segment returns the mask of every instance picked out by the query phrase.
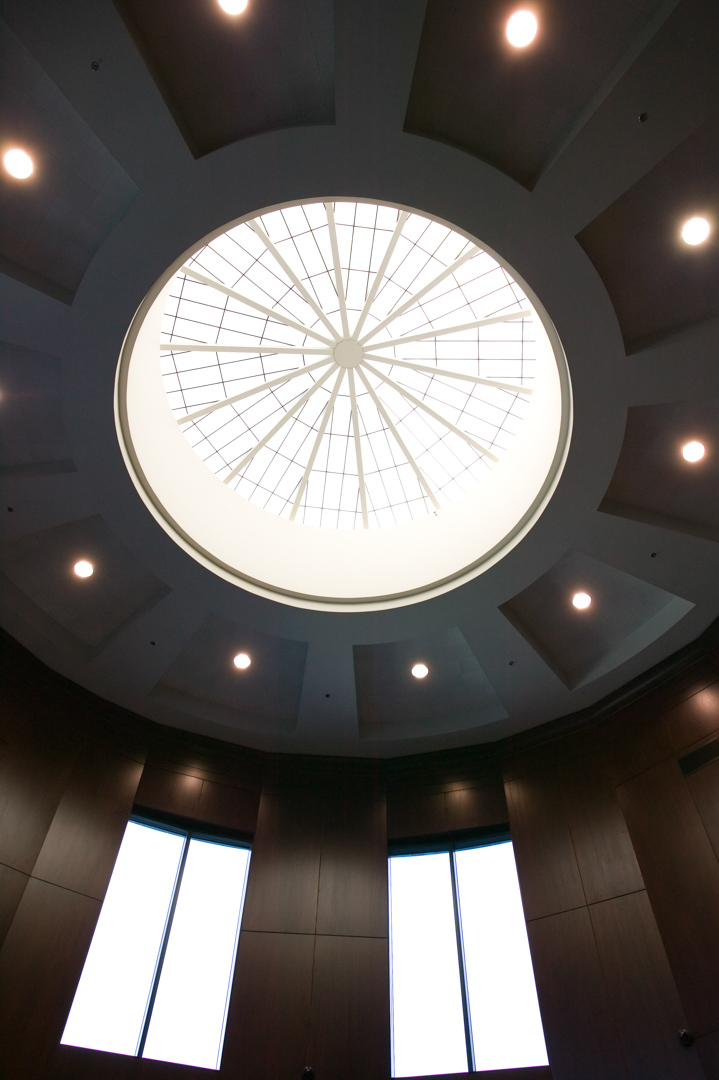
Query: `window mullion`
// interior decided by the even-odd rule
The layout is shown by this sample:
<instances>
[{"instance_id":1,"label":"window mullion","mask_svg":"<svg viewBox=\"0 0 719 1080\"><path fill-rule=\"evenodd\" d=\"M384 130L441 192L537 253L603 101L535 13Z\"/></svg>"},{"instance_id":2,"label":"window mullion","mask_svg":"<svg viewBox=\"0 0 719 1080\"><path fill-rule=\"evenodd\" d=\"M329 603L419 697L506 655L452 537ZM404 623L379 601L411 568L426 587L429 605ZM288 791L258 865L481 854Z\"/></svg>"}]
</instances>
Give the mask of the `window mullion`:
<instances>
[{"instance_id":1,"label":"window mullion","mask_svg":"<svg viewBox=\"0 0 719 1080\"><path fill-rule=\"evenodd\" d=\"M187 832L185 839L176 880L157 963L140 1038L135 1057L142 1057L146 1041L168 944L189 849L191 834Z\"/></svg>"},{"instance_id":2,"label":"window mullion","mask_svg":"<svg viewBox=\"0 0 719 1080\"><path fill-rule=\"evenodd\" d=\"M460 978L460 982L468 1066L470 1072L475 1072L475 1063L471 1021L466 972L460 907L454 850L450 848L449 855L456 936Z\"/></svg>"}]
</instances>

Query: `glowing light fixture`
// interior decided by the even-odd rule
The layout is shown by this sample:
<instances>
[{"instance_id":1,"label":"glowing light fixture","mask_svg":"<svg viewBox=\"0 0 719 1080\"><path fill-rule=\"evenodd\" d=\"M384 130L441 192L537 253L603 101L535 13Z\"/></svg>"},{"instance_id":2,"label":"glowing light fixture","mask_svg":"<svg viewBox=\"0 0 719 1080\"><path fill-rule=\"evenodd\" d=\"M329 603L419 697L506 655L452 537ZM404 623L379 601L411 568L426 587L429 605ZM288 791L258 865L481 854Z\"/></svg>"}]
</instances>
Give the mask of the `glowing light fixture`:
<instances>
[{"instance_id":1,"label":"glowing light fixture","mask_svg":"<svg viewBox=\"0 0 719 1080\"><path fill-rule=\"evenodd\" d=\"M81 560L74 565L74 572L78 577L85 578L91 577L95 569L89 561Z\"/></svg>"},{"instance_id":2,"label":"glowing light fixture","mask_svg":"<svg viewBox=\"0 0 719 1080\"><path fill-rule=\"evenodd\" d=\"M708 237L711 231L709 223L705 218L699 217L695 217L688 220L684 225L682 229L682 239L689 245L693 246L703 243Z\"/></svg>"},{"instance_id":3,"label":"glowing light fixture","mask_svg":"<svg viewBox=\"0 0 719 1080\"><path fill-rule=\"evenodd\" d=\"M414 677L418 679L422 679L426 677L428 673L428 668L425 664L421 663L417 663L411 668L411 673Z\"/></svg>"},{"instance_id":4,"label":"glowing light fixture","mask_svg":"<svg viewBox=\"0 0 719 1080\"><path fill-rule=\"evenodd\" d=\"M682 455L686 461L693 463L702 459L705 453L705 447L700 441L691 441L683 446L682 451Z\"/></svg>"},{"instance_id":5,"label":"glowing light fixture","mask_svg":"<svg viewBox=\"0 0 719 1080\"><path fill-rule=\"evenodd\" d=\"M8 173L18 179L27 179L32 173L34 168L32 159L26 152L18 148L13 148L6 152L3 159L4 166Z\"/></svg>"},{"instance_id":6,"label":"glowing light fixture","mask_svg":"<svg viewBox=\"0 0 719 1080\"><path fill-rule=\"evenodd\" d=\"M248 668L251 664L251 660L249 656L245 653L238 653L234 658L233 662L235 666L239 669L244 669Z\"/></svg>"},{"instance_id":7,"label":"glowing light fixture","mask_svg":"<svg viewBox=\"0 0 719 1080\"><path fill-rule=\"evenodd\" d=\"M573 596L572 601L574 607L580 610L586 609L590 606L592 599L590 595L584 592L578 592Z\"/></svg>"},{"instance_id":8,"label":"glowing light fixture","mask_svg":"<svg viewBox=\"0 0 719 1080\"><path fill-rule=\"evenodd\" d=\"M248 0L218 0L220 7L227 13L231 15L241 14L247 7Z\"/></svg>"},{"instance_id":9,"label":"glowing light fixture","mask_svg":"<svg viewBox=\"0 0 719 1080\"><path fill-rule=\"evenodd\" d=\"M526 47L534 40L538 28L537 19L530 11L521 10L514 13L508 21L506 29L507 38L512 45L518 48Z\"/></svg>"}]
</instances>

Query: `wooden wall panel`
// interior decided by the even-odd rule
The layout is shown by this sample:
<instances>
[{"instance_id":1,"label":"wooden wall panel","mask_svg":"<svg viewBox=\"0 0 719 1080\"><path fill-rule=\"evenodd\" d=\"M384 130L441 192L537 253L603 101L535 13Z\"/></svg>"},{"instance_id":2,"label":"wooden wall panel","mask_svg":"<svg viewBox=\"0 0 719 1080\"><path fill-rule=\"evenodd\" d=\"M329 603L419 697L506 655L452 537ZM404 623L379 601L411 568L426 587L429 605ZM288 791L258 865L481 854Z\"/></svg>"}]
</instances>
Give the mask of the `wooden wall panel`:
<instances>
[{"instance_id":1,"label":"wooden wall panel","mask_svg":"<svg viewBox=\"0 0 719 1080\"><path fill-rule=\"evenodd\" d=\"M586 903L556 769L547 771L506 783L506 789L510 823L526 919L533 919L578 907Z\"/></svg>"},{"instance_id":2,"label":"wooden wall panel","mask_svg":"<svg viewBox=\"0 0 719 1080\"><path fill-rule=\"evenodd\" d=\"M673 755L673 749L665 729L659 720L660 706L650 707L647 702L641 701L630 708L624 710L599 730L598 734L605 752L608 770L614 783L618 785L636 776Z\"/></svg>"},{"instance_id":3,"label":"wooden wall panel","mask_svg":"<svg viewBox=\"0 0 719 1080\"><path fill-rule=\"evenodd\" d=\"M0 759L0 861L26 874L31 872L41 849L74 765L76 753L73 749L62 753L55 747L38 747L16 746L4 747Z\"/></svg>"},{"instance_id":4,"label":"wooden wall panel","mask_svg":"<svg viewBox=\"0 0 719 1080\"><path fill-rule=\"evenodd\" d=\"M236 787L204 780L202 786L197 813L199 820L217 824L229 829L235 829L251 833L255 831L259 807L260 795L260 788Z\"/></svg>"},{"instance_id":5,"label":"wooden wall panel","mask_svg":"<svg viewBox=\"0 0 719 1080\"><path fill-rule=\"evenodd\" d=\"M697 1040L694 1049L702 1065L705 1080L719 1080L719 1029Z\"/></svg>"},{"instance_id":6,"label":"wooden wall panel","mask_svg":"<svg viewBox=\"0 0 719 1080\"><path fill-rule=\"evenodd\" d=\"M0 955L0 1066L8 1080L37 1080L48 1075L53 1055L61 1037L101 906L99 901L32 878L27 885Z\"/></svg>"},{"instance_id":7,"label":"wooden wall panel","mask_svg":"<svg viewBox=\"0 0 719 1080\"><path fill-rule=\"evenodd\" d=\"M388 937L388 893L386 815L386 803L363 792L352 791L348 797L338 794L324 802L322 843L316 930L318 934Z\"/></svg>"},{"instance_id":8,"label":"wooden wall panel","mask_svg":"<svg viewBox=\"0 0 719 1080\"><path fill-rule=\"evenodd\" d=\"M646 893L642 891L593 905L589 910L615 1023L621 1042L630 1080L704 1080L696 1054L687 1052L679 1043L677 1033L687 1025L656 923Z\"/></svg>"},{"instance_id":9,"label":"wooden wall panel","mask_svg":"<svg viewBox=\"0 0 719 1080\"><path fill-rule=\"evenodd\" d=\"M689 1025L697 1034L716 1029L719 1016L719 865L687 786L675 761L669 760L619 787L618 791L633 844L676 982L686 1011Z\"/></svg>"},{"instance_id":10,"label":"wooden wall panel","mask_svg":"<svg viewBox=\"0 0 719 1080\"><path fill-rule=\"evenodd\" d=\"M49 1080L114 1080L135 1080L139 1066L137 1059L126 1056L66 1046L58 1046L54 1056Z\"/></svg>"},{"instance_id":11,"label":"wooden wall panel","mask_svg":"<svg viewBox=\"0 0 719 1080\"><path fill-rule=\"evenodd\" d=\"M241 1080L298 1080L307 1060L313 962L315 938L311 935L256 933L243 930L240 936L236 969L229 1011L221 1074Z\"/></svg>"},{"instance_id":12,"label":"wooden wall panel","mask_svg":"<svg viewBox=\"0 0 719 1080\"><path fill-rule=\"evenodd\" d=\"M310 792L290 788L283 796L262 792L250 866L242 927L247 930L314 934L317 913L322 822L322 801Z\"/></svg>"},{"instance_id":13,"label":"wooden wall panel","mask_svg":"<svg viewBox=\"0 0 719 1080\"><path fill-rule=\"evenodd\" d=\"M715 854L719 859L719 761L716 761L686 778L687 786L712 845Z\"/></svg>"},{"instance_id":14,"label":"wooden wall panel","mask_svg":"<svg viewBox=\"0 0 719 1080\"><path fill-rule=\"evenodd\" d=\"M12 868L0 863L0 949L6 936L29 879L28 876Z\"/></svg>"},{"instance_id":15,"label":"wooden wall panel","mask_svg":"<svg viewBox=\"0 0 719 1080\"><path fill-rule=\"evenodd\" d=\"M319 936L316 940L315 964L312 996L309 1062L315 1069L318 1080L341 1076L343 1080L365 1080L390 1076L389 965L387 939Z\"/></svg>"},{"instance_id":16,"label":"wooden wall panel","mask_svg":"<svg viewBox=\"0 0 719 1080\"><path fill-rule=\"evenodd\" d=\"M552 1080L551 1068L542 1066L523 1069L499 1070L489 1070L481 1072L481 1080ZM466 1080L467 1073L459 1074L445 1074L433 1078L433 1080ZM420 1080L420 1078L408 1078L408 1080Z\"/></svg>"},{"instance_id":17,"label":"wooden wall panel","mask_svg":"<svg viewBox=\"0 0 719 1080\"><path fill-rule=\"evenodd\" d=\"M553 1080L634 1080L626 1070L604 980L588 910L584 907L528 922L528 932L546 1042Z\"/></svg>"},{"instance_id":18,"label":"wooden wall panel","mask_svg":"<svg viewBox=\"0 0 719 1080\"><path fill-rule=\"evenodd\" d=\"M588 903L594 903L643 888L644 884L615 789L602 756L594 755L562 765L559 770L563 796L576 857L586 897Z\"/></svg>"},{"instance_id":19,"label":"wooden wall panel","mask_svg":"<svg viewBox=\"0 0 719 1080\"><path fill-rule=\"evenodd\" d=\"M449 831L483 827L505 823L509 817L502 777L499 771L496 776L471 786L453 787L445 791L446 826Z\"/></svg>"},{"instance_id":20,"label":"wooden wall panel","mask_svg":"<svg viewBox=\"0 0 719 1080\"><path fill-rule=\"evenodd\" d=\"M34 868L34 876L99 899L104 897L135 796L142 769L140 764L101 746L90 746L82 752L72 773Z\"/></svg>"},{"instance_id":21,"label":"wooden wall panel","mask_svg":"<svg viewBox=\"0 0 719 1080\"><path fill-rule=\"evenodd\" d=\"M387 794L387 834L389 839L428 835L437 832L444 832L447 828L444 795L441 791L420 796L405 794Z\"/></svg>"},{"instance_id":22,"label":"wooden wall panel","mask_svg":"<svg viewBox=\"0 0 719 1080\"><path fill-rule=\"evenodd\" d=\"M196 816L203 784L202 778L196 776L146 765L143 771L135 796L135 801L138 805L164 812L190 817Z\"/></svg>"},{"instance_id":23,"label":"wooden wall panel","mask_svg":"<svg viewBox=\"0 0 719 1080\"><path fill-rule=\"evenodd\" d=\"M673 748L678 752L716 732L719 728L719 683L715 683L700 691L666 713L663 718L664 724Z\"/></svg>"}]
</instances>

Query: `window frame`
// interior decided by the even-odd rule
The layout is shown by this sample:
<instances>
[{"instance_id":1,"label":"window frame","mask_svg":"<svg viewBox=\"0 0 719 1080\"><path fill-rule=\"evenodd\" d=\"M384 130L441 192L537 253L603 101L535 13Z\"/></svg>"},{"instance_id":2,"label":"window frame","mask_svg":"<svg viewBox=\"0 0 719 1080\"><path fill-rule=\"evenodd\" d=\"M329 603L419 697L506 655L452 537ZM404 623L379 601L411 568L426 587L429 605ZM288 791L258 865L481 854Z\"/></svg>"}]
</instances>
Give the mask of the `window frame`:
<instances>
[{"instance_id":1,"label":"window frame","mask_svg":"<svg viewBox=\"0 0 719 1080\"><path fill-rule=\"evenodd\" d=\"M165 921L160 945L140 1031L134 1054L126 1056L142 1060L147 1039L181 889L184 872L192 839L248 850L251 858L253 834L245 831L230 828L142 806L134 805L124 828L133 823L183 837L183 845ZM244 906L249 868L248 864L240 905L240 914L233 949L230 983L228 987L227 998L220 1042L220 1058L224 1047L225 1032L244 911ZM75 993L80 985L79 979Z\"/></svg>"}]
</instances>

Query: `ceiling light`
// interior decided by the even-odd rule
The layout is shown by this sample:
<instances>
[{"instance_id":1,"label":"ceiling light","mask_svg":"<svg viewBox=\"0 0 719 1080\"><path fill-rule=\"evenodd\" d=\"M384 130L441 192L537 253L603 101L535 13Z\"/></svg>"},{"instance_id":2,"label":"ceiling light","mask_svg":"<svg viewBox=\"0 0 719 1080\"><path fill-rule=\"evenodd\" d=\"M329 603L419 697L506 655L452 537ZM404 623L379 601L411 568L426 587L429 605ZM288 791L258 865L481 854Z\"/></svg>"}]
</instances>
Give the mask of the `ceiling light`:
<instances>
[{"instance_id":1,"label":"ceiling light","mask_svg":"<svg viewBox=\"0 0 719 1080\"><path fill-rule=\"evenodd\" d=\"M3 160L6 170L14 177L18 179L26 179L32 174L34 166L31 158L26 152L18 148L13 148L5 153Z\"/></svg>"},{"instance_id":2,"label":"ceiling light","mask_svg":"<svg viewBox=\"0 0 719 1080\"><path fill-rule=\"evenodd\" d=\"M82 578L87 578L93 575L94 569L93 565L89 561L81 560L74 565L74 571L76 575Z\"/></svg>"},{"instance_id":3,"label":"ceiling light","mask_svg":"<svg viewBox=\"0 0 719 1080\"><path fill-rule=\"evenodd\" d=\"M428 668L424 663L419 663L412 666L411 672L414 677L418 679L422 679L426 677L428 673Z\"/></svg>"},{"instance_id":4,"label":"ceiling light","mask_svg":"<svg viewBox=\"0 0 719 1080\"><path fill-rule=\"evenodd\" d=\"M682 454L685 460L693 463L702 459L705 453L705 447L700 441L691 441L683 446L682 450Z\"/></svg>"},{"instance_id":5,"label":"ceiling light","mask_svg":"<svg viewBox=\"0 0 719 1080\"><path fill-rule=\"evenodd\" d=\"M682 229L682 237L685 242L690 245L698 245L706 240L711 230L709 223L705 218L698 217L687 220Z\"/></svg>"},{"instance_id":6,"label":"ceiling light","mask_svg":"<svg viewBox=\"0 0 719 1080\"><path fill-rule=\"evenodd\" d=\"M245 669L249 667L251 663L250 657L245 653L238 653L234 658L233 662L235 666L239 669Z\"/></svg>"},{"instance_id":7,"label":"ceiling light","mask_svg":"<svg viewBox=\"0 0 719 1080\"><path fill-rule=\"evenodd\" d=\"M241 13L246 9L248 0L218 0L220 7L227 13L231 15L236 15Z\"/></svg>"},{"instance_id":8,"label":"ceiling light","mask_svg":"<svg viewBox=\"0 0 719 1080\"><path fill-rule=\"evenodd\" d=\"M514 13L508 21L506 29L507 38L512 45L519 48L527 46L535 38L538 28L537 19L530 11L521 10Z\"/></svg>"},{"instance_id":9,"label":"ceiling light","mask_svg":"<svg viewBox=\"0 0 719 1080\"><path fill-rule=\"evenodd\" d=\"M578 592L573 596L572 601L574 607L581 610L589 607L592 601L591 596L584 592Z\"/></svg>"}]
</instances>

